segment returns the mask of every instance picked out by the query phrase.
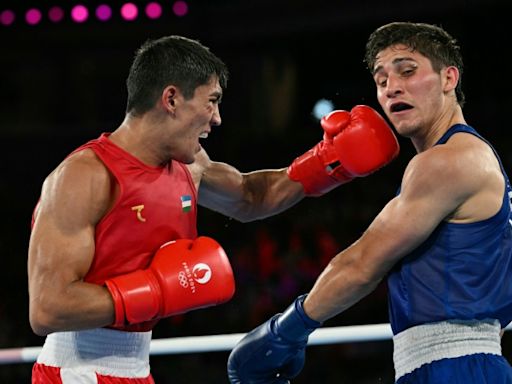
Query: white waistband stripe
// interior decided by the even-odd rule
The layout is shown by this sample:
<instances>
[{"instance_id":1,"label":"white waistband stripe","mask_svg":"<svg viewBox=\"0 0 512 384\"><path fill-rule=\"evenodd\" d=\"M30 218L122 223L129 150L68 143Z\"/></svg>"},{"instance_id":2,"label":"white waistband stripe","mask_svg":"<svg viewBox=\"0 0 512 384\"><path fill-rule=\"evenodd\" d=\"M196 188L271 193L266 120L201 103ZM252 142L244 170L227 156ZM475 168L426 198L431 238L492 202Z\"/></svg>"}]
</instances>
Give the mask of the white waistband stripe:
<instances>
[{"instance_id":1,"label":"white waistband stripe","mask_svg":"<svg viewBox=\"0 0 512 384\"><path fill-rule=\"evenodd\" d=\"M126 332L102 328L90 330L71 332L59 332L48 335L36 362L46 365L65 368L72 368L79 371L93 371L103 375L108 375L120 377L142 378L149 376L149 351L151 339L151 332Z\"/></svg>"},{"instance_id":2,"label":"white waistband stripe","mask_svg":"<svg viewBox=\"0 0 512 384\"><path fill-rule=\"evenodd\" d=\"M453 358L480 353L501 355L500 323L496 320L489 320L489 322L473 321L447 321L416 326L399 333L393 337L394 347L393 357L395 368L395 380L426 364L445 358Z\"/></svg>"},{"instance_id":3,"label":"white waistband stripe","mask_svg":"<svg viewBox=\"0 0 512 384\"><path fill-rule=\"evenodd\" d=\"M72 368L61 368L60 373L60 378L63 384L98 384L98 379L97 381L96 373L91 371L81 372L84 370Z\"/></svg>"}]
</instances>

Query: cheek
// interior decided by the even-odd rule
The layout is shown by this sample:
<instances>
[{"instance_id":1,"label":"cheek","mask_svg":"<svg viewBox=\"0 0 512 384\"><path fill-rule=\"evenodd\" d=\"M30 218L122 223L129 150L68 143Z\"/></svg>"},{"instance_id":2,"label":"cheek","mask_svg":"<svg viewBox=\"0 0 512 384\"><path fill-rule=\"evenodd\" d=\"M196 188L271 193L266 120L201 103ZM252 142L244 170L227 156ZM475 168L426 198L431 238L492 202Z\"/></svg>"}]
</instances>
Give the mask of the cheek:
<instances>
[{"instance_id":1,"label":"cheek","mask_svg":"<svg viewBox=\"0 0 512 384\"><path fill-rule=\"evenodd\" d=\"M434 74L433 75L421 77L416 80L412 81L408 84L410 92L423 97L430 99L434 98L441 93L441 86L439 77Z\"/></svg>"},{"instance_id":2,"label":"cheek","mask_svg":"<svg viewBox=\"0 0 512 384\"><path fill-rule=\"evenodd\" d=\"M383 107L385 103L386 99L386 94L384 88L380 87L378 87L377 90L377 99L380 105Z\"/></svg>"},{"instance_id":3,"label":"cheek","mask_svg":"<svg viewBox=\"0 0 512 384\"><path fill-rule=\"evenodd\" d=\"M378 89L377 87L377 100L382 109L385 113L389 117L388 111L386 107L386 103L387 99L386 93L384 89L379 87Z\"/></svg>"},{"instance_id":4,"label":"cheek","mask_svg":"<svg viewBox=\"0 0 512 384\"><path fill-rule=\"evenodd\" d=\"M206 110L206 115L209 120L212 118L216 111L216 107L210 104Z\"/></svg>"},{"instance_id":5,"label":"cheek","mask_svg":"<svg viewBox=\"0 0 512 384\"><path fill-rule=\"evenodd\" d=\"M194 116L194 117L191 122L191 125L196 129L200 129L208 120L209 113L208 113L203 110L201 111L197 111Z\"/></svg>"}]
</instances>

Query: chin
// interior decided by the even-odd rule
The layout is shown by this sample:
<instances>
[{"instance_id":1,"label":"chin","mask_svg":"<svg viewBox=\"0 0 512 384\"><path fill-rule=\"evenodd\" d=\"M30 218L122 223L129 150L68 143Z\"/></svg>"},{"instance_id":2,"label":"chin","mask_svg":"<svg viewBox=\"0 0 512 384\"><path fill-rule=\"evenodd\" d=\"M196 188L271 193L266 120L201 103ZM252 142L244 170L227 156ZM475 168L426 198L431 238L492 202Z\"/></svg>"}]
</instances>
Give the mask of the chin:
<instances>
[{"instance_id":1,"label":"chin","mask_svg":"<svg viewBox=\"0 0 512 384\"><path fill-rule=\"evenodd\" d=\"M398 122L393 124L398 134L405 137L409 137L414 134L416 130L416 126L412 124L402 121L403 122Z\"/></svg>"}]
</instances>

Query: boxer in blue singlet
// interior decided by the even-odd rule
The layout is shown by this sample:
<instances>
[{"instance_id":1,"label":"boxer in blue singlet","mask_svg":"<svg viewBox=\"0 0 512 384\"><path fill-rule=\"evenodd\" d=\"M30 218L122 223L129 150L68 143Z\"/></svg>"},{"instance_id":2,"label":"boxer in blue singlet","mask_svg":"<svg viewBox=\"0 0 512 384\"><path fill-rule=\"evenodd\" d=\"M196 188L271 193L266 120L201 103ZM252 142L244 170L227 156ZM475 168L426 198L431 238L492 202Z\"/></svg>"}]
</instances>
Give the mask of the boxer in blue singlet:
<instances>
[{"instance_id":1,"label":"boxer in blue singlet","mask_svg":"<svg viewBox=\"0 0 512 384\"><path fill-rule=\"evenodd\" d=\"M317 280L309 294L298 297L290 307L250 332L235 346L228 359L228 375L231 383L287 383L300 372L304 364L308 336L326 320L340 313L370 293L384 277L388 278L390 319L393 331L395 376L396 384L512 384L512 368L501 353L501 331L512 319L512 240L511 187L502 163L492 146L466 123L462 109L465 100L461 85L463 62L456 40L440 27L423 23L395 22L383 26L374 31L367 42L365 59L375 81L379 103L398 133L410 139L417 152L406 168L398 194L384 207L361 237L349 247L335 256Z\"/></svg>"},{"instance_id":2,"label":"boxer in blue singlet","mask_svg":"<svg viewBox=\"0 0 512 384\"><path fill-rule=\"evenodd\" d=\"M510 367L501 354L500 332L511 320L512 287L509 282L512 265L511 209L510 200L512 192L508 178L500 161L500 165L505 183L501 207L495 215L481 221L465 223L444 222L439 225L424 243L400 261L393 269L388 277L390 317L394 338L394 361L398 384L445 383L455 384L488 383L509 383L511 378ZM473 128L463 124L456 124L447 131L435 145L443 145L456 133L469 133L485 141Z\"/></svg>"}]
</instances>

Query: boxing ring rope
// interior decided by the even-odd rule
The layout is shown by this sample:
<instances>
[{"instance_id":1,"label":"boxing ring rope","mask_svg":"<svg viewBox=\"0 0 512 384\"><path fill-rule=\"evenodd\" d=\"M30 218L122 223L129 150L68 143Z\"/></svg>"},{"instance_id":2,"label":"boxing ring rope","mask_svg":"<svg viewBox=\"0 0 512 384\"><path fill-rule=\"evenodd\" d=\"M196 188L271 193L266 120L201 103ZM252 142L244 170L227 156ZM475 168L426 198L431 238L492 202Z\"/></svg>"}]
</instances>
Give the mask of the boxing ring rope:
<instances>
[{"instance_id":1,"label":"boxing ring rope","mask_svg":"<svg viewBox=\"0 0 512 384\"><path fill-rule=\"evenodd\" d=\"M177 354L205 352L226 351L231 350L234 346L246 333L182 337L161 339L155 339L151 341L150 351L150 355ZM318 329L310 335L308 346L371 341L387 340L392 338L391 324L385 323L381 324L361 325L337 327L327 327ZM41 347L26 347L22 348L16 348L0 349L0 364L23 363L34 362L41 350ZM512 323L505 328L506 331L512 329Z\"/></svg>"}]
</instances>

